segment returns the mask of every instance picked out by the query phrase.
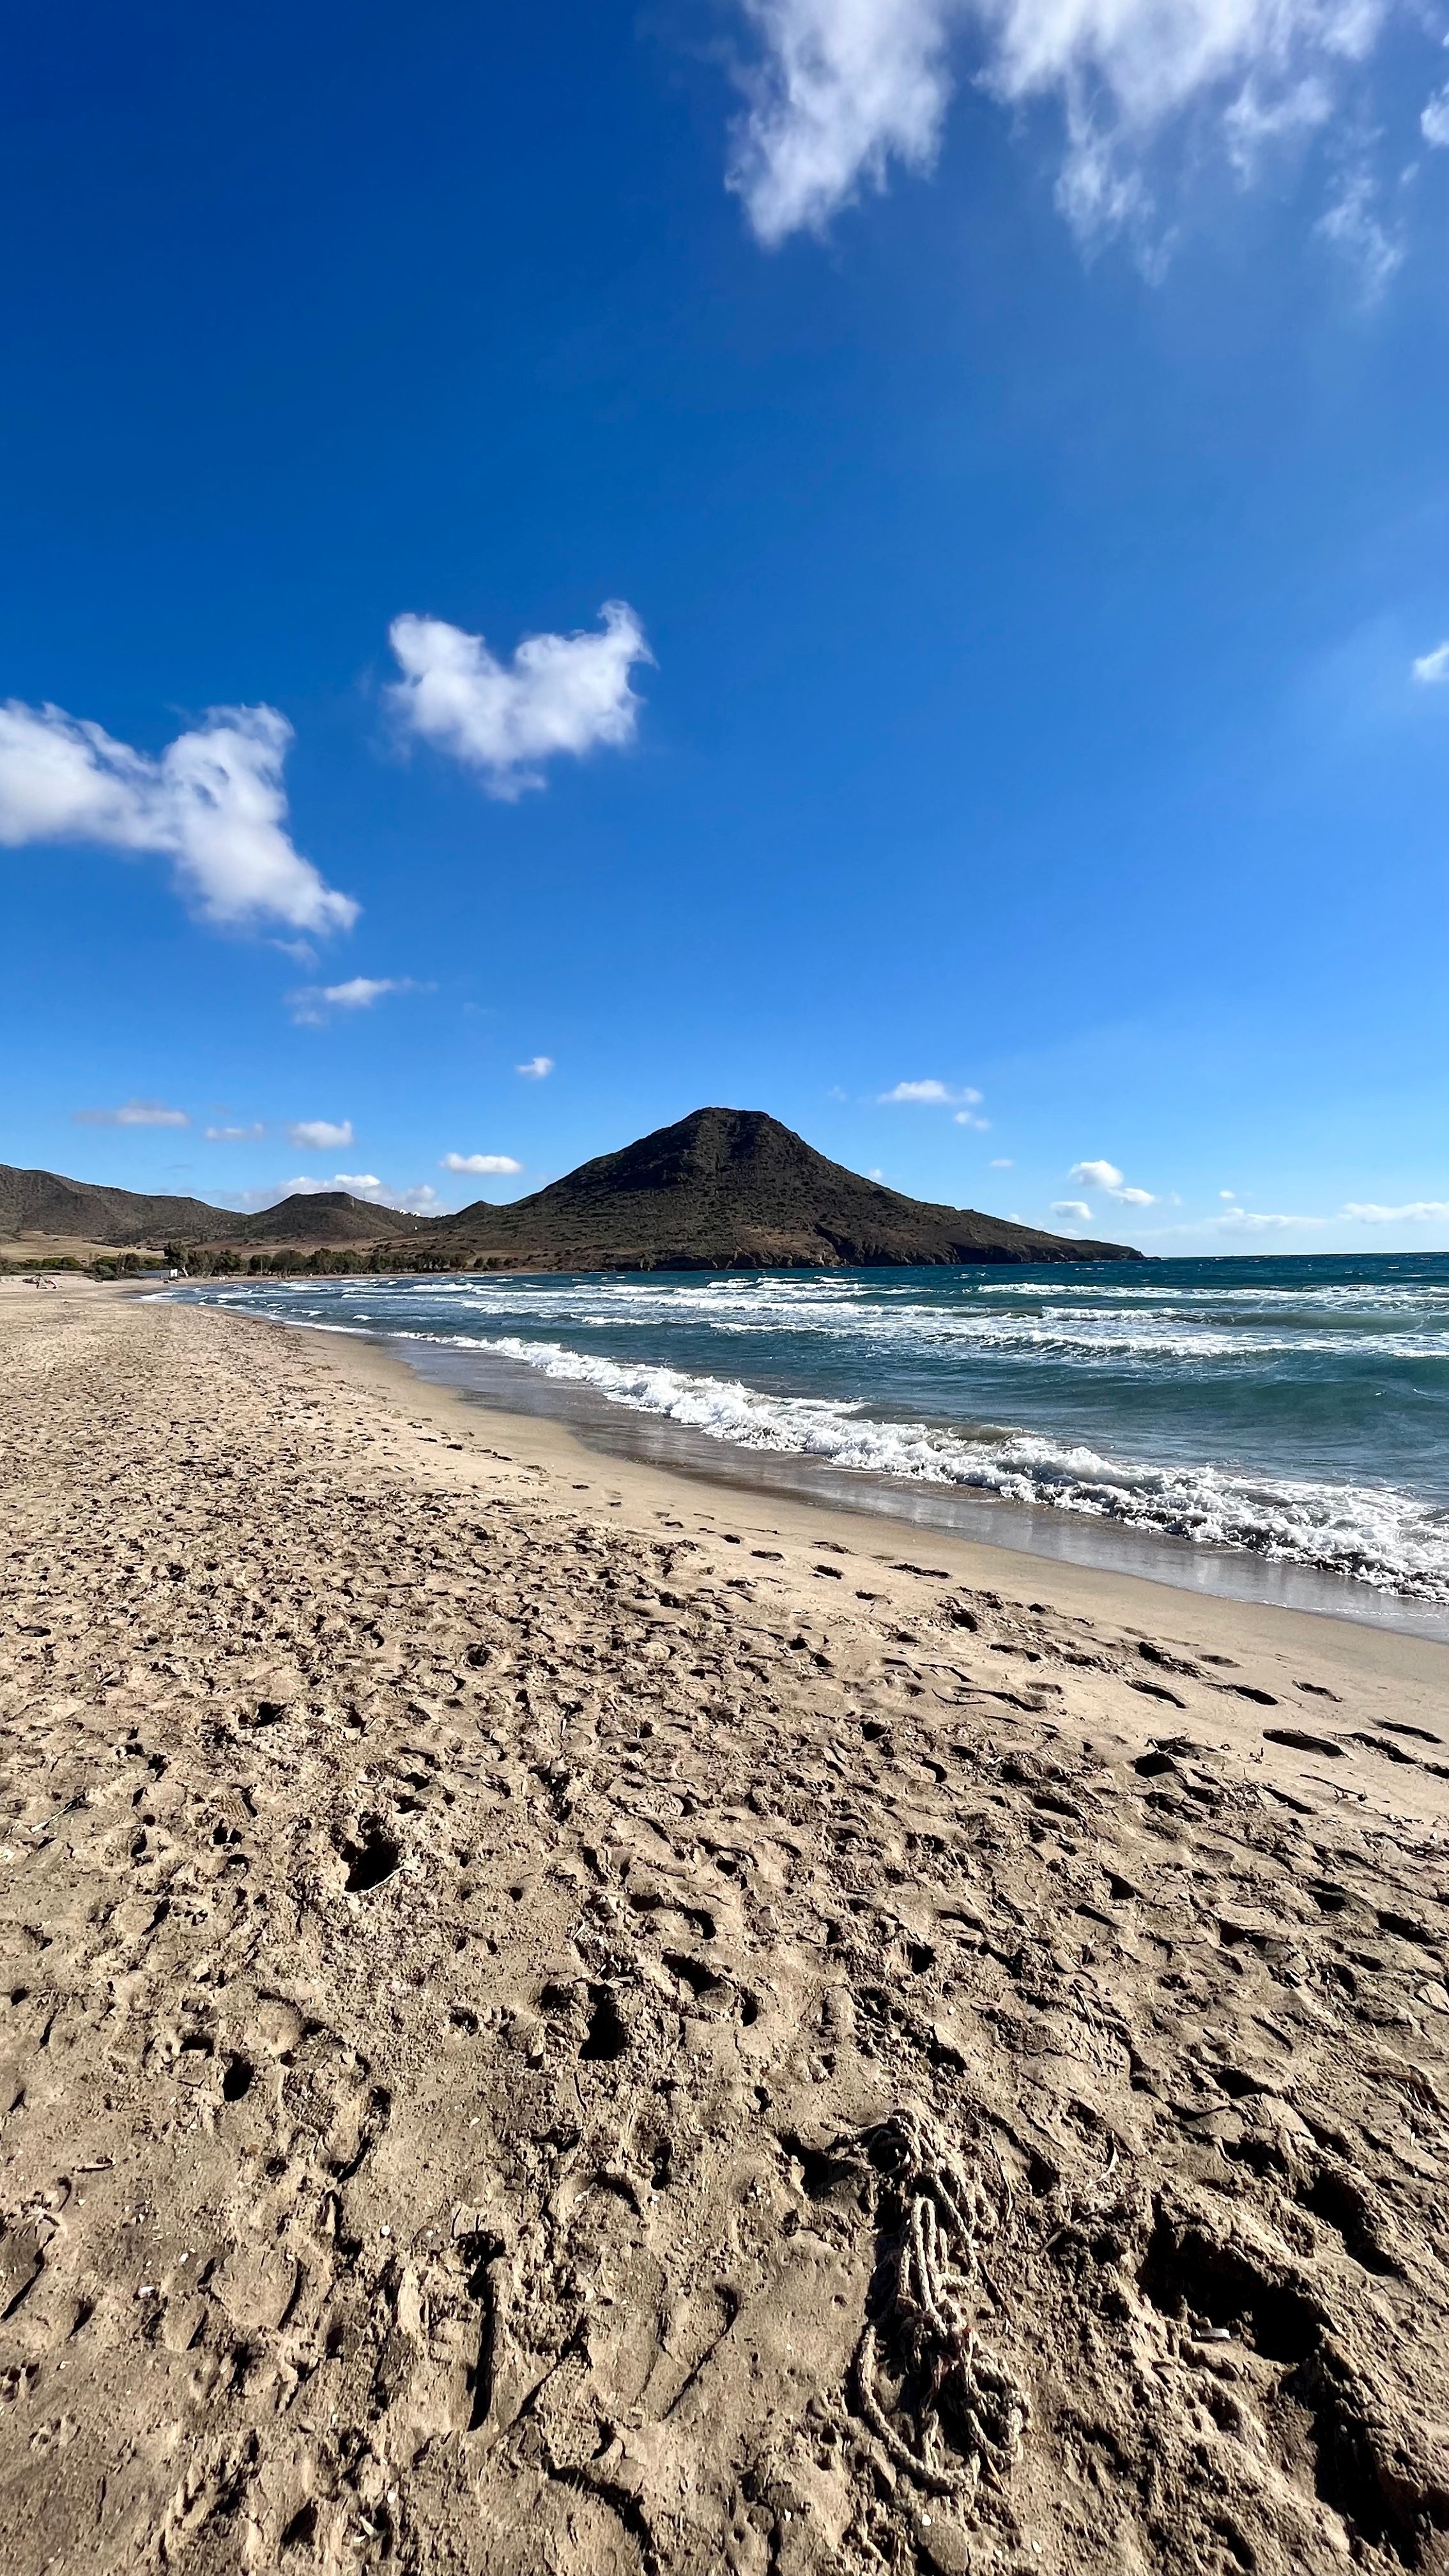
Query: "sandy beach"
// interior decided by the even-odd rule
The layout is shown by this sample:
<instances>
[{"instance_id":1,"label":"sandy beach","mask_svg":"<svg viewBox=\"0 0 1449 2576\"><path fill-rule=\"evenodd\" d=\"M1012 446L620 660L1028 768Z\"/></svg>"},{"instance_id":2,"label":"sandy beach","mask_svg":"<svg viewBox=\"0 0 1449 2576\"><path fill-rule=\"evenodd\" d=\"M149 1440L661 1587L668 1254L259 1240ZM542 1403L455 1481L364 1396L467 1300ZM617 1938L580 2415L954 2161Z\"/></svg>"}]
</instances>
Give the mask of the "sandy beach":
<instances>
[{"instance_id":1,"label":"sandy beach","mask_svg":"<svg viewBox=\"0 0 1449 2576\"><path fill-rule=\"evenodd\" d=\"M492 1413L421 1382L372 1346L75 1284L47 1293L0 1289L7 1573L0 1671L7 1798L0 1847L0 2560L15 2575L169 2567L805 2576L807 2571L1449 2569L1449 2299L1442 2249L1449 2031L1449 1649L1422 1637L1166 1589L599 1457L557 1424Z\"/></svg>"}]
</instances>

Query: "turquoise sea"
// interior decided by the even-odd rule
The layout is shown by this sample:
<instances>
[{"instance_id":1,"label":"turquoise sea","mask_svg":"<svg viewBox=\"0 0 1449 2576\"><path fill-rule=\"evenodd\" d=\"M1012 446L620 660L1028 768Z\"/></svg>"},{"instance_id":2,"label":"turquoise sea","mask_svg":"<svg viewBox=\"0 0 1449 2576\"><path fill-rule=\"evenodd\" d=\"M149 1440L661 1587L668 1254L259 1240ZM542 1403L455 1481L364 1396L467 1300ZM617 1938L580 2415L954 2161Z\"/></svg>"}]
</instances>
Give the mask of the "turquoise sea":
<instances>
[{"instance_id":1,"label":"turquoise sea","mask_svg":"<svg viewBox=\"0 0 1449 2576\"><path fill-rule=\"evenodd\" d=\"M1449 1255L1181 1260L1120 1267L306 1280L202 1283L182 1294L304 1325L400 1340L417 1367L497 1402L571 1413L594 1441L752 1473L880 1507L895 1499L909 1517L1068 1555L1085 1551L1059 1540L1090 1525L1197 1551L1200 1566L1300 1567L1337 1580L1342 1605L1449 1604Z\"/></svg>"}]
</instances>

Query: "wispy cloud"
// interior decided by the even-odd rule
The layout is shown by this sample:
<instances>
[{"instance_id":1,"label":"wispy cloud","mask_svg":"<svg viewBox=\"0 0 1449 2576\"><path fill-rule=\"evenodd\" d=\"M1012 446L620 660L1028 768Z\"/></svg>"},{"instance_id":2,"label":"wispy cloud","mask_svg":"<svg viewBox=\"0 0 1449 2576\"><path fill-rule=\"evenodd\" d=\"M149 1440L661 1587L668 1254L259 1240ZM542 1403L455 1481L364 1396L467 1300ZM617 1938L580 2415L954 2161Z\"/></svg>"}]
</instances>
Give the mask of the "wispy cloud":
<instances>
[{"instance_id":1,"label":"wispy cloud","mask_svg":"<svg viewBox=\"0 0 1449 2576\"><path fill-rule=\"evenodd\" d=\"M226 1142L247 1142L261 1140L268 1133L264 1124L258 1123L252 1125L208 1126L204 1131L207 1141Z\"/></svg>"},{"instance_id":2,"label":"wispy cloud","mask_svg":"<svg viewBox=\"0 0 1449 2576\"><path fill-rule=\"evenodd\" d=\"M358 975L339 984L299 988L287 997L292 1019L299 1025L322 1026L335 1014L368 1010L385 997L431 989L420 985L410 978L371 978Z\"/></svg>"},{"instance_id":3,"label":"wispy cloud","mask_svg":"<svg viewBox=\"0 0 1449 2576\"><path fill-rule=\"evenodd\" d=\"M82 1109L73 1113L73 1123L101 1127L126 1128L187 1128L191 1123L188 1113L155 1101L134 1099L113 1108L103 1107Z\"/></svg>"},{"instance_id":4,"label":"wispy cloud","mask_svg":"<svg viewBox=\"0 0 1449 2576\"><path fill-rule=\"evenodd\" d=\"M406 614L393 621L389 639L405 677L389 689L388 698L403 728L474 770L490 794L509 801L544 784L541 764L558 755L580 756L597 747L625 747L635 736L640 703L629 682L632 667L652 660L640 621L626 602L610 601L602 608L603 631L525 637L508 664L498 661L484 640L442 620Z\"/></svg>"},{"instance_id":5,"label":"wispy cloud","mask_svg":"<svg viewBox=\"0 0 1449 2576\"><path fill-rule=\"evenodd\" d=\"M290 1122L287 1129L288 1140L298 1148L320 1151L348 1146L354 1142L353 1126L349 1120L334 1122L323 1120Z\"/></svg>"},{"instance_id":6,"label":"wispy cloud","mask_svg":"<svg viewBox=\"0 0 1449 2576\"><path fill-rule=\"evenodd\" d=\"M1347 1203L1340 1214L1346 1219L1370 1225L1376 1225L1449 1220L1449 1200L1441 1201L1419 1201L1396 1206L1388 1206L1375 1203Z\"/></svg>"},{"instance_id":7,"label":"wispy cloud","mask_svg":"<svg viewBox=\"0 0 1449 2576\"><path fill-rule=\"evenodd\" d=\"M1449 640L1446 640L1424 655L1416 658L1411 665L1414 682L1427 686L1449 684Z\"/></svg>"},{"instance_id":8,"label":"wispy cloud","mask_svg":"<svg viewBox=\"0 0 1449 2576\"><path fill-rule=\"evenodd\" d=\"M110 737L98 724L74 719L53 704L34 709L13 700L0 709L0 842L10 846L72 842L168 857L181 890L206 922L229 927L275 920L314 934L349 928L359 914L357 903L330 888L289 839L282 768L292 729L278 711L266 706L212 709L202 726L178 736L155 760Z\"/></svg>"},{"instance_id":9,"label":"wispy cloud","mask_svg":"<svg viewBox=\"0 0 1449 2576\"><path fill-rule=\"evenodd\" d=\"M980 1091L968 1086L953 1087L935 1078L899 1081L893 1088L877 1096L885 1104L946 1105L961 1103L973 1106L980 1104L983 1096ZM959 1123L976 1123L963 1118Z\"/></svg>"},{"instance_id":10,"label":"wispy cloud","mask_svg":"<svg viewBox=\"0 0 1449 2576\"><path fill-rule=\"evenodd\" d=\"M1323 1218L1301 1214L1234 1210L1214 1222L1218 1230L1226 1232L1260 1233L1279 1232L1295 1228L1319 1229L1328 1221Z\"/></svg>"},{"instance_id":11,"label":"wispy cloud","mask_svg":"<svg viewBox=\"0 0 1449 2576\"><path fill-rule=\"evenodd\" d=\"M1359 153L1343 173L1332 198L1314 229L1343 256L1356 278L1365 301L1372 302L1380 297L1403 262L1405 246L1401 228L1386 218L1376 175L1366 153Z\"/></svg>"},{"instance_id":12,"label":"wispy cloud","mask_svg":"<svg viewBox=\"0 0 1449 2576\"><path fill-rule=\"evenodd\" d=\"M1173 126L1191 120L1196 159L1212 136L1241 183L1251 178L1271 147L1329 122L1387 15L1386 0L1120 0L1108 9L1097 0L740 0L760 49L741 77L748 105L734 132L728 184L741 197L757 239L772 247L799 230L818 234L865 189L884 189L892 164L922 174L936 161L953 86L952 44L970 39L972 77L1010 111L1050 99L1060 112L1063 146L1057 202L1082 236L1125 231L1144 237L1153 226L1153 157ZM1374 211L1348 184L1329 213L1343 246L1362 251ZM1437 141L1437 102L1430 102L1423 131Z\"/></svg>"},{"instance_id":13,"label":"wispy cloud","mask_svg":"<svg viewBox=\"0 0 1449 2576\"><path fill-rule=\"evenodd\" d=\"M989 1169L1006 1171L1014 1168L1014 1158L995 1158L991 1161Z\"/></svg>"},{"instance_id":14,"label":"wispy cloud","mask_svg":"<svg viewBox=\"0 0 1449 2576\"><path fill-rule=\"evenodd\" d=\"M1188 1235L1249 1236L1281 1233L1295 1229L1320 1230L1330 1221L1320 1216L1280 1212L1247 1211L1239 1207L1231 1207L1220 1216L1197 1222L1188 1222L1161 1230L1158 1239Z\"/></svg>"},{"instance_id":15,"label":"wispy cloud","mask_svg":"<svg viewBox=\"0 0 1449 2576\"><path fill-rule=\"evenodd\" d=\"M554 1059L541 1054L516 1066L514 1072L525 1078L537 1080L546 1079L555 1069Z\"/></svg>"}]
</instances>

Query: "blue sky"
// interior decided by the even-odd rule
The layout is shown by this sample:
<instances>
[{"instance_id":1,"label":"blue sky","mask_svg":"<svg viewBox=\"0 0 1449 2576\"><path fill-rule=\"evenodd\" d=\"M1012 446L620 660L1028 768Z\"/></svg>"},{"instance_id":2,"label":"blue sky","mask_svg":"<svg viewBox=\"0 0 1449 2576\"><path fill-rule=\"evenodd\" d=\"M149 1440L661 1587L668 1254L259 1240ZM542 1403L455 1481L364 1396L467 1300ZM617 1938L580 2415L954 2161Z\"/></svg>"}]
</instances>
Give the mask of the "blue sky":
<instances>
[{"instance_id":1,"label":"blue sky","mask_svg":"<svg viewBox=\"0 0 1449 2576\"><path fill-rule=\"evenodd\" d=\"M1443 861L1449 685L1442 242L1449 184L1449 12L1358 0L1126 0L1106 34L1089 0L668 0L255 6L240 24L175 4L113 11L59 0L13 29L3 119L0 838L7 1081L0 1158L250 1205L300 1176L430 1205L515 1194L708 1100L769 1108L835 1157L912 1193L1187 1252L1449 1247Z\"/></svg>"}]
</instances>

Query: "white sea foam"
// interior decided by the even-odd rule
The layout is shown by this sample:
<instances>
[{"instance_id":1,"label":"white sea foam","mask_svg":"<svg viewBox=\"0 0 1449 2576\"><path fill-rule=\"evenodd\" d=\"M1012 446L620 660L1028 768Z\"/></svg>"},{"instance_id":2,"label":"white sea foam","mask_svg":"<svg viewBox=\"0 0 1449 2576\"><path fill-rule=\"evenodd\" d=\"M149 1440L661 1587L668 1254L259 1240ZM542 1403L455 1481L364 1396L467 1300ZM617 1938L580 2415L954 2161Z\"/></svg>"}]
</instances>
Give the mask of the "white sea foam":
<instances>
[{"instance_id":1,"label":"white sea foam","mask_svg":"<svg viewBox=\"0 0 1449 2576\"><path fill-rule=\"evenodd\" d=\"M1081 1288L1073 1302L1055 1290L1031 1298L1018 1280L1011 1290L1024 1312L970 1302L950 1305L857 1279L822 1279L814 1273L805 1279L753 1276L695 1281L452 1279L412 1284L410 1301L448 1316L604 1331L697 1326L724 1337L794 1334L853 1347L867 1360L872 1351L1017 1356L1150 1371L1192 1365L1248 1373L1279 1360L1352 1358L1394 1361L1449 1359L1449 1297L1422 1290L1387 1308L1378 1290L1364 1290L1361 1307L1345 1305L1346 1289L1327 1293L1319 1307L1304 1293L1195 1291L1190 1296ZM375 1284L328 1284L338 1297L375 1295ZM1414 1314L1419 1325L1375 1333L1371 1323Z\"/></svg>"},{"instance_id":2,"label":"white sea foam","mask_svg":"<svg viewBox=\"0 0 1449 2576\"><path fill-rule=\"evenodd\" d=\"M1449 1519L1431 1437L1449 1360L1449 1281L1442 1276L1312 1279L1297 1271L1258 1286L1140 1275L1086 1280L831 1274L599 1278L469 1276L269 1282L188 1292L255 1305L319 1327L487 1351L717 1439L913 1482L952 1486L1351 1575L1378 1588L1449 1601Z\"/></svg>"},{"instance_id":3,"label":"white sea foam","mask_svg":"<svg viewBox=\"0 0 1449 2576\"><path fill-rule=\"evenodd\" d=\"M967 1437L926 1424L871 1419L860 1404L765 1394L740 1383L645 1363L631 1365L549 1344L503 1335L476 1344L558 1379L588 1387L608 1400L746 1448L815 1457L832 1464L910 1480L989 1491L1009 1500L1111 1520L1206 1545L1248 1549L1266 1559L1307 1565L1429 1601L1449 1601L1449 1517L1405 1493L1383 1488L1227 1474L1210 1466L1160 1466L1105 1458L1089 1448L1023 1432Z\"/></svg>"}]
</instances>

